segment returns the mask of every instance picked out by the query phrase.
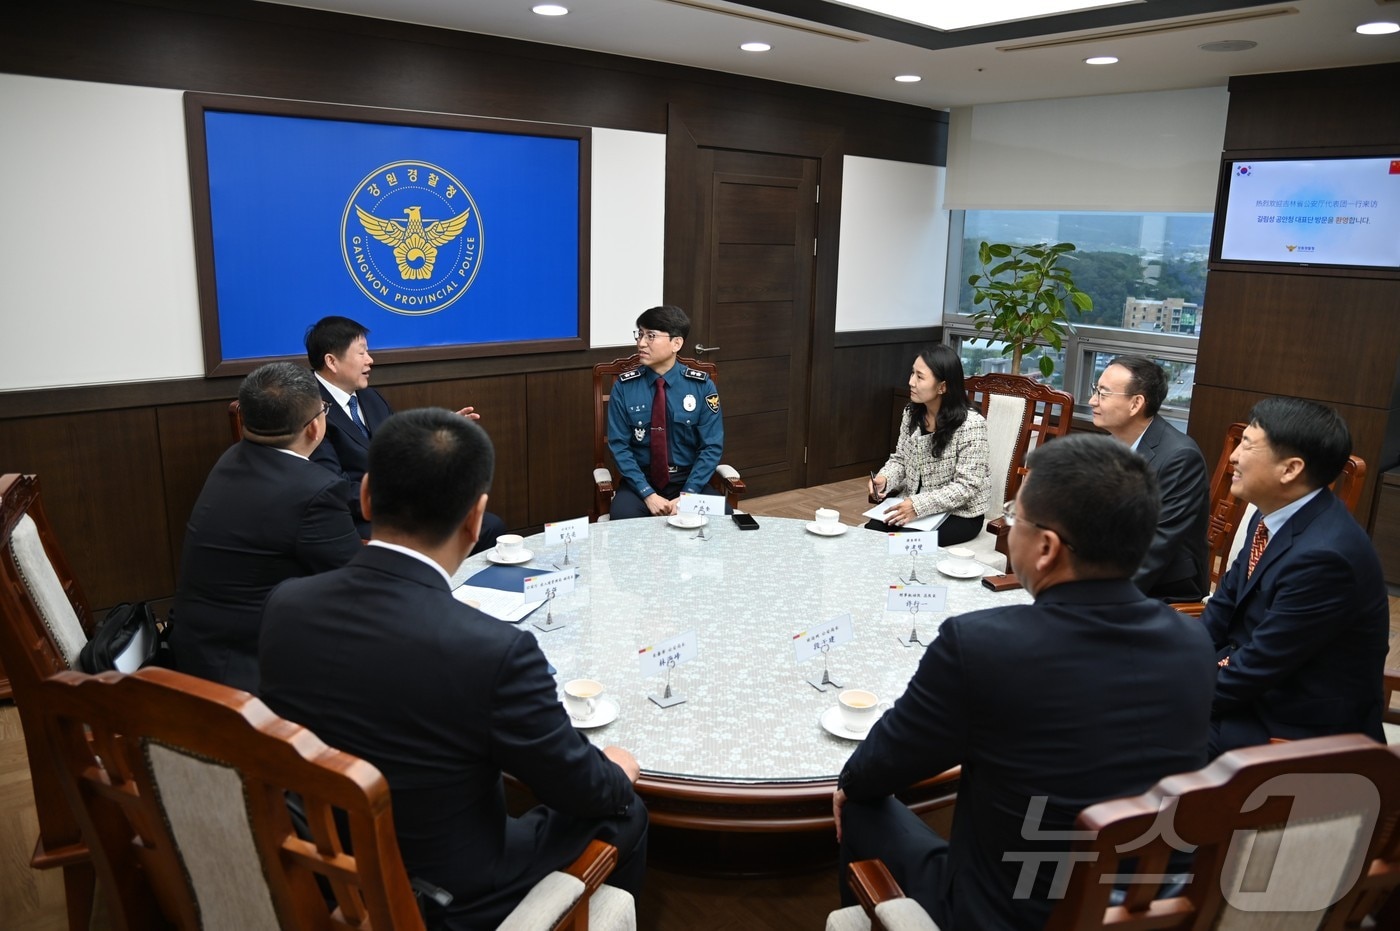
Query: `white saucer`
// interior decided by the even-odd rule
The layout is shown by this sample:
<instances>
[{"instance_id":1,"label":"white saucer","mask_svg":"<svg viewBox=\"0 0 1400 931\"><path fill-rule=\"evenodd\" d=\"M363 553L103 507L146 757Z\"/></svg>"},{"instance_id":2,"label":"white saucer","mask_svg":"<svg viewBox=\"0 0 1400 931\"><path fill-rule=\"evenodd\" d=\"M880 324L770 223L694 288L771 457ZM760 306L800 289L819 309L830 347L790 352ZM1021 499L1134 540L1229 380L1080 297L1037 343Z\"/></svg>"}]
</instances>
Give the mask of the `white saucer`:
<instances>
[{"instance_id":1,"label":"white saucer","mask_svg":"<svg viewBox=\"0 0 1400 931\"><path fill-rule=\"evenodd\" d=\"M613 699L607 695L597 700L593 715L586 719L576 719L570 716L570 721L576 729L590 729L604 726L611 723L618 718L620 711L620 705Z\"/></svg>"},{"instance_id":2,"label":"white saucer","mask_svg":"<svg viewBox=\"0 0 1400 931\"><path fill-rule=\"evenodd\" d=\"M833 705L826 710L820 717L820 724L824 730L833 735L845 739L859 741L863 740L869 734L869 730L863 731L854 731L847 728L842 720L840 707ZM884 711L877 711L875 721L882 715Z\"/></svg>"},{"instance_id":3,"label":"white saucer","mask_svg":"<svg viewBox=\"0 0 1400 931\"><path fill-rule=\"evenodd\" d=\"M517 565L528 561L534 558L533 552L528 549L522 549L519 555L513 558L502 555L494 548L487 552L487 557L491 562L504 565Z\"/></svg>"},{"instance_id":4,"label":"white saucer","mask_svg":"<svg viewBox=\"0 0 1400 931\"><path fill-rule=\"evenodd\" d=\"M985 567L975 562L969 563L951 559L944 559L937 563L935 567L939 572L952 577L962 579L980 578L986 572Z\"/></svg>"},{"instance_id":5,"label":"white saucer","mask_svg":"<svg viewBox=\"0 0 1400 931\"><path fill-rule=\"evenodd\" d=\"M708 523L708 518L704 515L687 513L670 515L667 520L669 525L684 529L697 529L704 526Z\"/></svg>"},{"instance_id":6,"label":"white saucer","mask_svg":"<svg viewBox=\"0 0 1400 931\"><path fill-rule=\"evenodd\" d=\"M806 529L810 532L821 536L832 537L842 535L847 532L848 526L844 524L837 522L833 525L828 525L813 521L806 524Z\"/></svg>"}]
</instances>

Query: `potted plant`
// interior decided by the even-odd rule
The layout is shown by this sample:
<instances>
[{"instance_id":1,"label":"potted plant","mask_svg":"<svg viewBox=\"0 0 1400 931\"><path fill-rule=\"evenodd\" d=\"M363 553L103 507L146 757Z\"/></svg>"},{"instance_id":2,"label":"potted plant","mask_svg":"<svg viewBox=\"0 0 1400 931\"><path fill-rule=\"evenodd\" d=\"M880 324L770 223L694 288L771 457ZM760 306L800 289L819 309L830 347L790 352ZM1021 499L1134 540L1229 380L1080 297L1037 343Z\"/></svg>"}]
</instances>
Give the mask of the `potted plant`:
<instances>
[{"instance_id":1,"label":"potted plant","mask_svg":"<svg viewBox=\"0 0 1400 931\"><path fill-rule=\"evenodd\" d=\"M984 242L979 247L980 273L969 277L968 284L972 287L974 309L971 316L978 332L988 331L987 339L1004 342L1003 354L1012 354L1012 373L1020 374L1022 355L1039 342L1046 342L1057 351L1063 349L1063 337L1069 327L1070 316L1093 308L1090 296L1076 287L1071 272L1061 261L1076 248L1073 243L1039 244L1025 246ZM1043 353L1038 363L1041 373L1048 379L1054 372L1054 358Z\"/></svg>"}]
</instances>

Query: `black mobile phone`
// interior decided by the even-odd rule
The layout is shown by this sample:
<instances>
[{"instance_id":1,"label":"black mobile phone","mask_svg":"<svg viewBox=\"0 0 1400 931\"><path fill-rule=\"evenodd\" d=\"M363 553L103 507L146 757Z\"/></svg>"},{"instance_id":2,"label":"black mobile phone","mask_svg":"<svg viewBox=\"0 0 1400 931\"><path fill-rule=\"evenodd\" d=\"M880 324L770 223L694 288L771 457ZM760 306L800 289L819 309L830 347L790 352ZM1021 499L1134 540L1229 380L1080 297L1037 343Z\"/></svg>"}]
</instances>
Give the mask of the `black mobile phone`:
<instances>
[{"instance_id":1,"label":"black mobile phone","mask_svg":"<svg viewBox=\"0 0 1400 931\"><path fill-rule=\"evenodd\" d=\"M755 530L759 529L760 525L753 516L745 513L733 513L732 518L736 525L742 530Z\"/></svg>"}]
</instances>

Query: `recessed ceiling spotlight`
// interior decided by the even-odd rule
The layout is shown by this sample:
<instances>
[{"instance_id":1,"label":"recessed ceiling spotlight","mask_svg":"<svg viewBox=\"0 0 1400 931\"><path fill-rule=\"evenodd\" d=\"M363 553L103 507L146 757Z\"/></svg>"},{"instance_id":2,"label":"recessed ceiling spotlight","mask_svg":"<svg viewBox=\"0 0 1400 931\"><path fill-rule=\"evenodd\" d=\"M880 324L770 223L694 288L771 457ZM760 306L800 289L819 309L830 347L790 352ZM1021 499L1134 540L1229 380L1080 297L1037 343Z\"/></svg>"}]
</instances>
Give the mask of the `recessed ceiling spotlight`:
<instances>
[{"instance_id":1,"label":"recessed ceiling spotlight","mask_svg":"<svg viewBox=\"0 0 1400 931\"><path fill-rule=\"evenodd\" d=\"M1116 63L1120 60L1113 56L1095 56L1084 59L1085 63L1091 65L1108 65Z\"/></svg>"},{"instance_id":2,"label":"recessed ceiling spotlight","mask_svg":"<svg viewBox=\"0 0 1400 931\"><path fill-rule=\"evenodd\" d=\"M539 4L532 7L532 11L538 15L547 16L561 16L565 15L569 12L567 8L558 4Z\"/></svg>"},{"instance_id":3,"label":"recessed ceiling spotlight","mask_svg":"<svg viewBox=\"0 0 1400 931\"><path fill-rule=\"evenodd\" d=\"M921 81L922 79L920 75L912 74L902 74L894 77L894 81L902 83L916 83Z\"/></svg>"},{"instance_id":4,"label":"recessed ceiling spotlight","mask_svg":"<svg viewBox=\"0 0 1400 931\"><path fill-rule=\"evenodd\" d=\"M1211 52L1238 52L1248 50L1256 47L1258 43L1251 40L1223 40L1210 42L1197 46L1201 50Z\"/></svg>"},{"instance_id":5,"label":"recessed ceiling spotlight","mask_svg":"<svg viewBox=\"0 0 1400 931\"><path fill-rule=\"evenodd\" d=\"M1400 32L1400 23L1384 21L1379 21L1358 25L1355 30L1358 34L1367 35L1386 35Z\"/></svg>"},{"instance_id":6,"label":"recessed ceiling spotlight","mask_svg":"<svg viewBox=\"0 0 1400 931\"><path fill-rule=\"evenodd\" d=\"M771 50L771 45L767 43L754 41L756 42L747 42L740 45L741 50L748 52L765 52Z\"/></svg>"}]
</instances>

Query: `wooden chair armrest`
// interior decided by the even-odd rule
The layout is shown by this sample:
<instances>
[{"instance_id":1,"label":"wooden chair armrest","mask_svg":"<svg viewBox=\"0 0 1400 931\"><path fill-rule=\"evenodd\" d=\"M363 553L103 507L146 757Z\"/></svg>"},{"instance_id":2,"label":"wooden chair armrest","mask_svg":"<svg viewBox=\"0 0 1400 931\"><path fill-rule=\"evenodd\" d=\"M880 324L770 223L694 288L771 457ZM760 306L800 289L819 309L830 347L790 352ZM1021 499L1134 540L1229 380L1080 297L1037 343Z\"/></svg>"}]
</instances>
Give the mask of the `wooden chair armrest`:
<instances>
[{"instance_id":1,"label":"wooden chair armrest","mask_svg":"<svg viewBox=\"0 0 1400 931\"><path fill-rule=\"evenodd\" d=\"M905 897L903 892L882 861L876 859L852 862L848 868L848 882L854 894L867 913L873 913L876 906L882 902Z\"/></svg>"},{"instance_id":2,"label":"wooden chair armrest","mask_svg":"<svg viewBox=\"0 0 1400 931\"><path fill-rule=\"evenodd\" d=\"M581 880L586 886L587 894L591 895L605 880L617 866L618 854L616 847L595 838L588 846L582 854L563 871Z\"/></svg>"},{"instance_id":3,"label":"wooden chair armrest","mask_svg":"<svg viewBox=\"0 0 1400 931\"><path fill-rule=\"evenodd\" d=\"M1009 558L1009 544L1008 539L1010 531L1010 527L1006 522L1004 517L998 517L986 522L986 530L995 536L994 550L999 553Z\"/></svg>"},{"instance_id":4,"label":"wooden chair armrest","mask_svg":"<svg viewBox=\"0 0 1400 931\"><path fill-rule=\"evenodd\" d=\"M1384 672L1384 687L1383 718L1387 723L1400 724L1400 709L1392 710L1391 704L1394 693L1400 692L1400 667L1385 667Z\"/></svg>"},{"instance_id":5,"label":"wooden chair armrest","mask_svg":"<svg viewBox=\"0 0 1400 931\"><path fill-rule=\"evenodd\" d=\"M1194 617L1202 617L1206 604L1203 600L1198 602L1177 603L1170 605L1176 610L1181 613Z\"/></svg>"}]
</instances>

